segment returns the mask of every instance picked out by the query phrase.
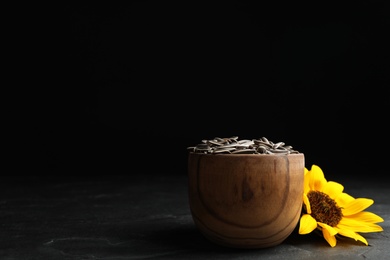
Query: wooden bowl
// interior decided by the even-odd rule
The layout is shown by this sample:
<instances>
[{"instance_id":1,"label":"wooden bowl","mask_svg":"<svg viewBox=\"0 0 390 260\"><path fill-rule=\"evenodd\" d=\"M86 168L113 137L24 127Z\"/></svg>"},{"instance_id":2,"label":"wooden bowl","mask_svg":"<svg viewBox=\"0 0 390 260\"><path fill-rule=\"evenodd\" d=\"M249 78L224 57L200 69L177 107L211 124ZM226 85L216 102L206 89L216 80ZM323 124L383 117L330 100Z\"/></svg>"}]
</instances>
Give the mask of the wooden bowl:
<instances>
[{"instance_id":1,"label":"wooden bowl","mask_svg":"<svg viewBox=\"0 0 390 260\"><path fill-rule=\"evenodd\" d=\"M196 226L205 237L211 241L223 246L239 248L263 248L275 246L283 242L294 230L300 218L302 202L304 175L304 154L300 153L287 155L261 154L211 154L189 153L188 162L188 188L189 204L193 220Z\"/></svg>"}]
</instances>

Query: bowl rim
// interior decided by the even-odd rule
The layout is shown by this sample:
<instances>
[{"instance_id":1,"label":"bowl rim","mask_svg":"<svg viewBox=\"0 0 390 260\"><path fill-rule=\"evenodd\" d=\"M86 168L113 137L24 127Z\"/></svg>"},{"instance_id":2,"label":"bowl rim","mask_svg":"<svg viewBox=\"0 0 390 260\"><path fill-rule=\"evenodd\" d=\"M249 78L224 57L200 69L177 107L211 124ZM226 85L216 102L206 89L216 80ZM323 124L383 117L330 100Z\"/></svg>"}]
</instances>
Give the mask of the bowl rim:
<instances>
[{"instance_id":1,"label":"bowl rim","mask_svg":"<svg viewBox=\"0 0 390 260\"><path fill-rule=\"evenodd\" d=\"M262 153L256 154L250 153L246 154L242 154L238 153L237 154L227 153L219 153L215 154L209 153L205 153L191 152L190 150L189 155L209 156L228 157L233 157L231 156L238 157L272 157L291 156L293 157L298 156L304 156L304 153L300 152L298 153L282 154L284 153L277 154L279 153L267 154L260 154Z\"/></svg>"}]
</instances>

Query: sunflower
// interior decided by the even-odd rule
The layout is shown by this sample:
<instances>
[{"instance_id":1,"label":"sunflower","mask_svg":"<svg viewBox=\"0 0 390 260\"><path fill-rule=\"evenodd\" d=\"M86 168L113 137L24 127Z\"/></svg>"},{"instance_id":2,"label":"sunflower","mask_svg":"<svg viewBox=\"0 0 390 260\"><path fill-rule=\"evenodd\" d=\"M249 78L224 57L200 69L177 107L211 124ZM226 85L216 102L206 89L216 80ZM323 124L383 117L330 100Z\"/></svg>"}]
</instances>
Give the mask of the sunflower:
<instances>
[{"instance_id":1,"label":"sunflower","mask_svg":"<svg viewBox=\"0 0 390 260\"><path fill-rule=\"evenodd\" d=\"M331 181L327 181L324 176L323 171L316 165L312 165L311 170L305 168L303 206L302 214L299 225L299 234L304 235L316 230L322 231L322 235L332 248L336 245L336 235L348 237L368 245L367 240L358 233L379 232L384 229L376 223L383 222L383 218L375 214L364 210L374 203L373 199L363 198L355 198L343 192L344 188L341 184Z\"/></svg>"}]
</instances>

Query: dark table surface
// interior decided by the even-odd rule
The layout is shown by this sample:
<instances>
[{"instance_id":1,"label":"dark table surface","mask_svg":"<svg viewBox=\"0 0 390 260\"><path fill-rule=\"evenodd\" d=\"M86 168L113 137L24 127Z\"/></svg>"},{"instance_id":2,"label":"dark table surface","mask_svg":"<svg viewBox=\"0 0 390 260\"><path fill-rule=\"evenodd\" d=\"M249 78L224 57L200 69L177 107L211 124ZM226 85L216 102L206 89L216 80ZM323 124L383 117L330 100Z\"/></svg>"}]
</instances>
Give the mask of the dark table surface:
<instances>
[{"instance_id":1,"label":"dark table surface","mask_svg":"<svg viewBox=\"0 0 390 260\"><path fill-rule=\"evenodd\" d=\"M214 244L205 239L196 228L191 217L187 196L187 175L152 175L127 175L55 179L27 176L6 177L0 184L0 260L19 259L56 259L60 260L81 259L108 259L112 260L135 259L377 259L390 259L390 210L389 181L378 180L369 182L362 179L344 180L344 191L355 197L364 197L374 199L374 204L367 209L381 216L385 221L379 224L384 228L384 232L361 234L367 239L369 247L350 239L338 240L336 247L331 248L322 237L315 234L299 235L297 229L281 244L272 248L258 249L239 249L225 248Z\"/></svg>"}]
</instances>

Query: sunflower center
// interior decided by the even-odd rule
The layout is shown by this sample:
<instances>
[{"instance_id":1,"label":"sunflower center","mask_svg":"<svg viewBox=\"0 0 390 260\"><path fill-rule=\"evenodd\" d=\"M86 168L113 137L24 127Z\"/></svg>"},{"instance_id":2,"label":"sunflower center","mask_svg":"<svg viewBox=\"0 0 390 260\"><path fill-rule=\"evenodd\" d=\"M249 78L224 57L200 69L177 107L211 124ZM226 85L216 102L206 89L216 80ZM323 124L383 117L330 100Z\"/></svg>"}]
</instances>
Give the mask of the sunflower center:
<instances>
[{"instance_id":1,"label":"sunflower center","mask_svg":"<svg viewBox=\"0 0 390 260\"><path fill-rule=\"evenodd\" d=\"M307 194L310 204L312 213L310 214L318 221L316 222L321 222L333 227L337 225L342 218L343 217L342 213L341 208L337 206L336 202L332 199L326 194L322 192L318 191L311 191Z\"/></svg>"}]
</instances>

